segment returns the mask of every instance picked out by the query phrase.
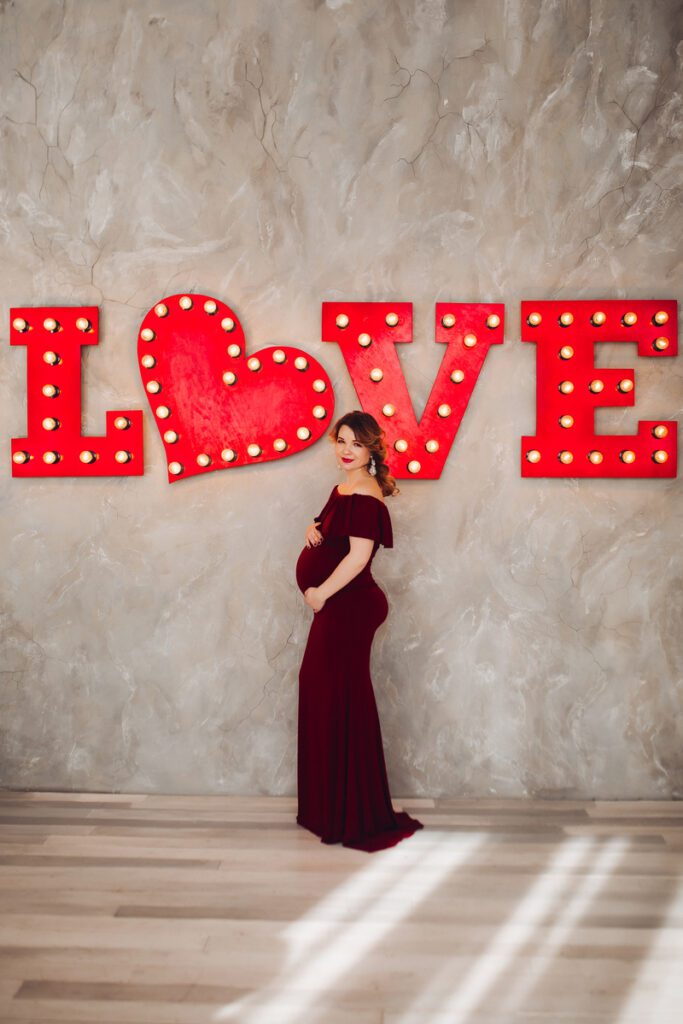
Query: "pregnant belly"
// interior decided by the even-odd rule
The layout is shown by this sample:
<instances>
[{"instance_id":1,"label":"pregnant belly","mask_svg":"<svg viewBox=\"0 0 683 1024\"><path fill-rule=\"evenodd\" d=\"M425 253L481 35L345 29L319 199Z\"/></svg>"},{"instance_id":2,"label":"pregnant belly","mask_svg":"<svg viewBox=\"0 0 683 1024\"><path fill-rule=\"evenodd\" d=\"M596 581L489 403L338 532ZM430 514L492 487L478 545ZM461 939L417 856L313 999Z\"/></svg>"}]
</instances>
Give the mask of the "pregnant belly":
<instances>
[{"instance_id":1,"label":"pregnant belly","mask_svg":"<svg viewBox=\"0 0 683 1024\"><path fill-rule=\"evenodd\" d=\"M329 543L310 548L303 547L296 564L296 581L300 590L303 594L307 588L320 586L331 574L348 552ZM376 585L368 563L365 568L344 587L339 593L355 589L362 586Z\"/></svg>"},{"instance_id":2,"label":"pregnant belly","mask_svg":"<svg viewBox=\"0 0 683 1024\"><path fill-rule=\"evenodd\" d=\"M309 587L318 587L324 582L339 563L340 559L338 553L329 546L323 544L316 547L303 547L296 564L296 579L298 587L302 593Z\"/></svg>"}]
</instances>

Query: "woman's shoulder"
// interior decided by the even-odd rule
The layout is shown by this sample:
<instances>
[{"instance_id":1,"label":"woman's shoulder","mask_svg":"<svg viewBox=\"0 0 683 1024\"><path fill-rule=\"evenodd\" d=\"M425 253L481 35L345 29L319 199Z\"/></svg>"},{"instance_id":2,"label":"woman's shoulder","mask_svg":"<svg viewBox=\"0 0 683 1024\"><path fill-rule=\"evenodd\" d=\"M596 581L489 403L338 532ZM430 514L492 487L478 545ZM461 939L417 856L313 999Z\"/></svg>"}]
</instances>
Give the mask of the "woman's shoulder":
<instances>
[{"instance_id":1,"label":"woman's shoulder","mask_svg":"<svg viewBox=\"0 0 683 1024\"><path fill-rule=\"evenodd\" d=\"M359 494L369 496L375 498L385 504L383 493L379 487L374 487L366 485L363 485L350 492L346 492L350 495ZM339 493L343 494L344 492L340 491Z\"/></svg>"}]
</instances>

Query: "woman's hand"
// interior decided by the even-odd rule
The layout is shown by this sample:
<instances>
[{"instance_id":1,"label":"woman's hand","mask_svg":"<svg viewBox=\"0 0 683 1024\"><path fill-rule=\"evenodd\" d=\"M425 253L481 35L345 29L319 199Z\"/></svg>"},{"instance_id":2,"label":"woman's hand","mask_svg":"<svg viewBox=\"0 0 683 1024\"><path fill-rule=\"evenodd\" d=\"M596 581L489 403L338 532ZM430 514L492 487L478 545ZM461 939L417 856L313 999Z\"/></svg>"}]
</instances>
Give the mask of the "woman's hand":
<instances>
[{"instance_id":1,"label":"woman's hand","mask_svg":"<svg viewBox=\"0 0 683 1024\"><path fill-rule=\"evenodd\" d=\"M308 587L304 593L304 598L307 604L312 608L314 612L321 610L325 603L325 598L320 597L318 592L319 588L315 587Z\"/></svg>"},{"instance_id":2,"label":"woman's hand","mask_svg":"<svg viewBox=\"0 0 683 1024\"><path fill-rule=\"evenodd\" d=\"M323 538L315 522L306 529L305 541L306 547L318 546L322 542Z\"/></svg>"}]
</instances>

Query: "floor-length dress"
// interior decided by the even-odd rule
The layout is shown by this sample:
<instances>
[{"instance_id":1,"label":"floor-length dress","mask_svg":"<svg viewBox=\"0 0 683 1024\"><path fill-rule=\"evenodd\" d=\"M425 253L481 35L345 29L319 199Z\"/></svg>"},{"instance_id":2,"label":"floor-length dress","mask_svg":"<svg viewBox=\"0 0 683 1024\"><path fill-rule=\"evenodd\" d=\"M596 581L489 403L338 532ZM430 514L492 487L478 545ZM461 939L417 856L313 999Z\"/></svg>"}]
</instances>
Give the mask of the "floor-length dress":
<instances>
[{"instance_id":1,"label":"floor-length dress","mask_svg":"<svg viewBox=\"0 0 683 1024\"><path fill-rule=\"evenodd\" d=\"M309 587L321 585L350 550L349 536L374 539L372 555L362 571L327 600L322 609L314 613L299 675L298 736L298 823L320 837L323 843L336 843L370 852L392 846L424 826L405 812L394 812L391 802L378 714L370 673L370 653L375 632L388 616L388 600L371 573L371 564L379 545L393 547L391 520L387 506L379 499L363 493L341 494L335 486L317 519L323 539L320 545L302 548L296 567L296 581L302 593Z\"/></svg>"}]
</instances>

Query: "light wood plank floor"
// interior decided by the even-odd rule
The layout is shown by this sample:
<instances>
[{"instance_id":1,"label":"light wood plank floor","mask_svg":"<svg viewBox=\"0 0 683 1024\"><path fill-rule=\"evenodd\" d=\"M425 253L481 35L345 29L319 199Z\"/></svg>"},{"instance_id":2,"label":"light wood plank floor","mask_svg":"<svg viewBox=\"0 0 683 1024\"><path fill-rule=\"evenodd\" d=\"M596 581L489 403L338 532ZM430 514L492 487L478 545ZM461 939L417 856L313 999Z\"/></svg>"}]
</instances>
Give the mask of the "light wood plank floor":
<instances>
[{"instance_id":1,"label":"light wood plank floor","mask_svg":"<svg viewBox=\"0 0 683 1024\"><path fill-rule=\"evenodd\" d=\"M395 799L393 804L419 816L426 828L392 849L373 854L325 845L295 823L296 798L27 793L0 790L0 1022L186 1023L230 1021L257 1024L668 1024L683 1021L683 802L605 802L501 800Z\"/></svg>"}]
</instances>

